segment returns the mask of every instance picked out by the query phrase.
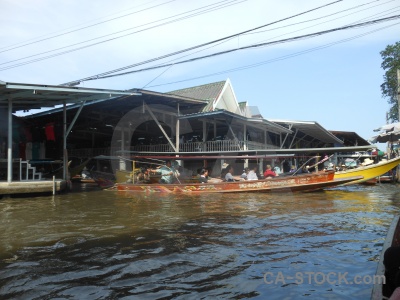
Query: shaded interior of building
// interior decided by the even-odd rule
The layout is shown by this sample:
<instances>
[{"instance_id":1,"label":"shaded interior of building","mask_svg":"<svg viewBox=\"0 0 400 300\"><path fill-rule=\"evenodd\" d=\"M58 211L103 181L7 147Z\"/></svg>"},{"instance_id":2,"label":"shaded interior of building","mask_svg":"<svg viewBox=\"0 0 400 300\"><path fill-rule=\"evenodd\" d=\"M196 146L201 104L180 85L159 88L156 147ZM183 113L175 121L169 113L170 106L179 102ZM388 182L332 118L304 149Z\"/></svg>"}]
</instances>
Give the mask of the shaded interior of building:
<instances>
[{"instance_id":1,"label":"shaded interior of building","mask_svg":"<svg viewBox=\"0 0 400 300\"><path fill-rule=\"evenodd\" d=\"M139 152L176 152L178 147L180 152L207 152L230 151L291 148L318 148L332 146L335 140L320 132L314 136L310 130L290 130L283 125L271 126L270 122L265 122L261 119L247 118L222 110L205 113L198 113L208 102L142 91L141 96L124 96L111 99L90 102L84 105L78 104L68 105L66 111L66 127L74 124L67 138L67 147L69 159L73 161L72 166L81 162L87 158L103 155L108 156L116 156L128 153L128 151ZM26 117L14 117L13 126L13 157L34 160L61 160L63 155L63 118L64 110L62 107ZM7 123L6 113L2 109L1 128L1 158L5 158ZM198 162L193 165L194 170L205 162ZM208 160L211 165L216 161ZM103 165L109 163L104 161Z\"/></svg>"}]
</instances>

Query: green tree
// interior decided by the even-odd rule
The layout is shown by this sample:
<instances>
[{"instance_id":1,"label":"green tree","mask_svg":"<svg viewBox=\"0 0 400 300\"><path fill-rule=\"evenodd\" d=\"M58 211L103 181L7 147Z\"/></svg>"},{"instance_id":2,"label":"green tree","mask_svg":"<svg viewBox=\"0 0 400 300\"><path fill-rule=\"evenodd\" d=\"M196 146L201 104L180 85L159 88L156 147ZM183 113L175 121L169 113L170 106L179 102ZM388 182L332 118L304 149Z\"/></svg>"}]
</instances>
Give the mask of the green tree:
<instances>
[{"instance_id":1,"label":"green tree","mask_svg":"<svg viewBox=\"0 0 400 300\"><path fill-rule=\"evenodd\" d=\"M382 51L380 53L383 60L381 66L385 71L384 78L384 82L381 86L382 95L386 98L388 102L391 106L388 113L388 119L394 121L399 121L397 96L398 92L398 88L397 69L400 69L400 42L397 42L393 45L389 45Z\"/></svg>"}]
</instances>

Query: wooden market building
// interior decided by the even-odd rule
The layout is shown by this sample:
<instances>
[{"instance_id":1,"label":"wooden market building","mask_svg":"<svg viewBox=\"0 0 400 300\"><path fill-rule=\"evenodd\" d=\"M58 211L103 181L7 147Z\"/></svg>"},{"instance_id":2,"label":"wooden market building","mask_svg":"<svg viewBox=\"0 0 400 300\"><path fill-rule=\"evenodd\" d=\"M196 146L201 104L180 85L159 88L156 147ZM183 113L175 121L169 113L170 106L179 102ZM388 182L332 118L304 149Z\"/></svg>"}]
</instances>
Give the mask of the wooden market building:
<instances>
[{"instance_id":1,"label":"wooden market building","mask_svg":"<svg viewBox=\"0 0 400 300\"><path fill-rule=\"evenodd\" d=\"M34 161L62 161L65 170L70 157L81 160L101 155L110 156L118 156L135 153L169 153L173 156L188 154L224 154L239 155L260 154L287 155L301 152L305 148L328 152L335 148L344 146L344 141L315 122L304 121L270 120L264 119L256 107L237 100L230 79L224 81L163 93L140 89L120 90L93 89L77 87L23 84L0 82L0 171L0 181L10 186L16 182L23 183L44 180L31 169ZM15 112L47 107L52 109L23 117L15 117ZM60 180L67 180L65 171ZM360 145L359 149L366 149L370 146Z\"/></svg>"}]
</instances>

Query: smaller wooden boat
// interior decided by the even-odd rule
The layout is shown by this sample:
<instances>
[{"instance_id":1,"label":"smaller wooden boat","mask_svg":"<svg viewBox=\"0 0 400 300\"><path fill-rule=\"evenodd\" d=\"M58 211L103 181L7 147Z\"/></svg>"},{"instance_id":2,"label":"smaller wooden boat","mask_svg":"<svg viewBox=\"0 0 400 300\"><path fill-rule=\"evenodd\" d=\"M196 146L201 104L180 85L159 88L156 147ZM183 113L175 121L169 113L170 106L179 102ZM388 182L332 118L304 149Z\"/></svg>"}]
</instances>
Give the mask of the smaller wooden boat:
<instances>
[{"instance_id":1,"label":"smaller wooden boat","mask_svg":"<svg viewBox=\"0 0 400 300\"><path fill-rule=\"evenodd\" d=\"M70 167L69 169L69 173L71 177L71 178L81 174L81 173L86 166L89 162L92 159L90 158L87 159L78 165L73 167Z\"/></svg>"},{"instance_id":2,"label":"smaller wooden boat","mask_svg":"<svg viewBox=\"0 0 400 300\"><path fill-rule=\"evenodd\" d=\"M80 175L77 175L71 178L72 183L73 182L80 183L96 183L95 180L90 177L85 177L85 178Z\"/></svg>"},{"instance_id":3,"label":"smaller wooden boat","mask_svg":"<svg viewBox=\"0 0 400 300\"><path fill-rule=\"evenodd\" d=\"M162 184L125 183L117 183L116 187L118 191L126 191L146 193L188 193L192 194L207 193L226 193L249 192L285 192L312 191L335 186L352 181L361 179L360 176L344 178L345 179L334 179L334 172L320 172L318 173L304 174L293 176L282 176L261 180L227 182L203 183L184 183Z\"/></svg>"},{"instance_id":4,"label":"smaller wooden boat","mask_svg":"<svg viewBox=\"0 0 400 300\"><path fill-rule=\"evenodd\" d=\"M373 288L371 298L372 300L376 300L389 299L393 290L388 283L389 278L385 278L384 254L389 247L394 246L400 246L400 216L395 216L390 226L383 246L374 280L379 282L375 282ZM384 281L384 277L385 279L385 284Z\"/></svg>"},{"instance_id":5,"label":"smaller wooden boat","mask_svg":"<svg viewBox=\"0 0 400 300\"><path fill-rule=\"evenodd\" d=\"M104 189L109 188L115 185L116 179L115 175L112 173L97 171L92 170L91 172L90 170L90 174L93 180L98 184L100 188Z\"/></svg>"},{"instance_id":6,"label":"smaller wooden boat","mask_svg":"<svg viewBox=\"0 0 400 300\"><path fill-rule=\"evenodd\" d=\"M385 173L382 175L376 178L379 183L394 183L395 181L395 174L394 170L390 170L390 171Z\"/></svg>"},{"instance_id":7,"label":"smaller wooden boat","mask_svg":"<svg viewBox=\"0 0 400 300\"><path fill-rule=\"evenodd\" d=\"M117 183L126 184L132 182L133 175L131 171L121 170L115 170L115 173L96 171L90 171L91 176L94 181L98 184L100 188L104 189L109 188L113 186ZM153 184L158 183L161 178L161 175L150 175L146 174L143 178L138 178L138 172L135 172L135 181L147 184Z\"/></svg>"}]
</instances>

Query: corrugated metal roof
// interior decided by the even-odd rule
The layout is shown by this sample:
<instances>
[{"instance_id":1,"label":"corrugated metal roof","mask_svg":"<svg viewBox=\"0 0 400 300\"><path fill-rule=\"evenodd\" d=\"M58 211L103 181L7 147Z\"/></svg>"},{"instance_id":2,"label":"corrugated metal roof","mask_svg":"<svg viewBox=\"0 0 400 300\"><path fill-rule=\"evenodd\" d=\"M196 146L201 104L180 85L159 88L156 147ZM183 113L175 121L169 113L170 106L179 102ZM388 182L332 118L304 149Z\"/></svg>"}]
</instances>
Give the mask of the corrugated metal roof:
<instances>
[{"instance_id":1,"label":"corrugated metal roof","mask_svg":"<svg viewBox=\"0 0 400 300\"><path fill-rule=\"evenodd\" d=\"M202 100L206 100L211 102L217 99L219 96L226 82L227 81L219 81L221 82L217 82L198 86L182 89L169 92L166 94L171 94L184 97Z\"/></svg>"},{"instance_id":2,"label":"corrugated metal roof","mask_svg":"<svg viewBox=\"0 0 400 300\"><path fill-rule=\"evenodd\" d=\"M102 99L109 99L117 96L126 95L133 95L138 94L134 91L111 90L76 87L33 84L16 83L12 83L0 81L0 108L6 109L10 98L12 101L12 108L13 112L20 110L38 109L48 107L53 107L64 103L68 104L72 103L76 103L84 101L92 101Z\"/></svg>"},{"instance_id":3,"label":"corrugated metal roof","mask_svg":"<svg viewBox=\"0 0 400 300\"><path fill-rule=\"evenodd\" d=\"M273 122L286 127L294 131L298 130L307 135L314 138L326 143L336 143L342 145L343 141L339 139L330 132L322 127L321 125L316 122L312 121L303 121L285 120L269 119L269 121Z\"/></svg>"},{"instance_id":4,"label":"corrugated metal roof","mask_svg":"<svg viewBox=\"0 0 400 300\"><path fill-rule=\"evenodd\" d=\"M358 135L356 132L342 131L334 131L330 130L330 132L336 136L338 138L344 142L342 143L346 146L363 146L370 145L370 143L366 140Z\"/></svg>"}]
</instances>

